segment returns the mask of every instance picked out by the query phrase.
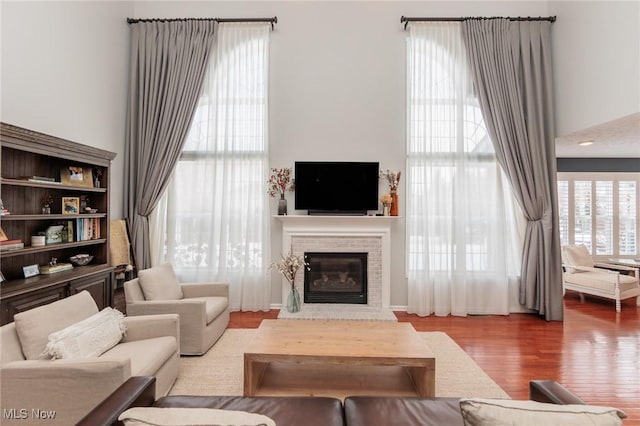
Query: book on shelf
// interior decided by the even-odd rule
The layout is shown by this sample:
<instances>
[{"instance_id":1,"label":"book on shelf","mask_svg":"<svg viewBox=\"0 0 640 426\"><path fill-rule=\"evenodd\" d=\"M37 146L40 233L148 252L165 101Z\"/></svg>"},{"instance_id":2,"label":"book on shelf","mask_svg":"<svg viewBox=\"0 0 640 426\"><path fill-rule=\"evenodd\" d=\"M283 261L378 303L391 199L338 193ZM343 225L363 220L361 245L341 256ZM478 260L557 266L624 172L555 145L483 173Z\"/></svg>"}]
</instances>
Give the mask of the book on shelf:
<instances>
[{"instance_id":1,"label":"book on shelf","mask_svg":"<svg viewBox=\"0 0 640 426\"><path fill-rule=\"evenodd\" d=\"M47 181L32 179L28 179L29 182L45 183L50 184L58 185L62 185L62 182L54 181Z\"/></svg>"},{"instance_id":2,"label":"book on shelf","mask_svg":"<svg viewBox=\"0 0 640 426\"><path fill-rule=\"evenodd\" d=\"M74 240L74 225L72 220L68 220L66 226L67 238L67 242L73 242Z\"/></svg>"},{"instance_id":3,"label":"book on shelf","mask_svg":"<svg viewBox=\"0 0 640 426\"><path fill-rule=\"evenodd\" d=\"M53 182L55 182L55 178L50 177L38 176L35 175L31 176L25 176L21 179L24 179L32 181Z\"/></svg>"},{"instance_id":4,"label":"book on shelf","mask_svg":"<svg viewBox=\"0 0 640 426\"><path fill-rule=\"evenodd\" d=\"M83 241L101 238L100 233L100 218L77 218L76 221L76 241Z\"/></svg>"},{"instance_id":5,"label":"book on shelf","mask_svg":"<svg viewBox=\"0 0 640 426\"><path fill-rule=\"evenodd\" d=\"M0 246L17 244L18 243L22 243L22 240L16 239L12 239L8 240L0 241Z\"/></svg>"},{"instance_id":6,"label":"book on shelf","mask_svg":"<svg viewBox=\"0 0 640 426\"><path fill-rule=\"evenodd\" d=\"M31 182L43 183L52 184L62 184L62 182L56 181L56 179L51 177L37 176L25 176L20 179L25 180Z\"/></svg>"},{"instance_id":7,"label":"book on shelf","mask_svg":"<svg viewBox=\"0 0 640 426\"><path fill-rule=\"evenodd\" d=\"M49 265L43 266L39 268L40 274L53 274L58 272L62 272L68 270L72 270L74 266L69 263L58 263L54 265Z\"/></svg>"},{"instance_id":8,"label":"book on shelf","mask_svg":"<svg viewBox=\"0 0 640 426\"><path fill-rule=\"evenodd\" d=\"M0 251L3 252L22 249L24 248L24 243L22 242L17 242L19 243L8 244L4 244L0 245Z\"/></svg>"},{"instance_id":9,"label":"book on shelf","mask_svg":"<svg viewBox=\"0 0 640 426\"><path fill-rule=\"evenodd\" d=\"M77 220L76 218L76 241L83 241L83 219L78 218Z\"/></svg>"}]
</instances>

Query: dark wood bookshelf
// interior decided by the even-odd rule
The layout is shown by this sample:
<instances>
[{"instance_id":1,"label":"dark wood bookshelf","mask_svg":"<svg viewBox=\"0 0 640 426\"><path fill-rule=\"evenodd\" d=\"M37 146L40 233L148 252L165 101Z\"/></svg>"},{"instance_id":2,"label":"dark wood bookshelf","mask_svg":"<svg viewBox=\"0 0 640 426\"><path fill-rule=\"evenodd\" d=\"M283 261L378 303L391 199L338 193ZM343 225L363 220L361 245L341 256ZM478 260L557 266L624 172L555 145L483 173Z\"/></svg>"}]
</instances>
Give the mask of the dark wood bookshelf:
<instances>
[{"instance_id":1,"label":"dark wood bookshelf","mask_svg":"<svg viewBox=\"0 0 640 426\"><path fill-rule=\"evenodd\" d=\"M0 252L0 267L5 281L0 285L1 319L2 325L11 321L16 313L60 299L83 290L90 291L100 308L113 304L113 268L109 266L109 178L111 162L115 157L114 153L86 145L5 123L0 123L1 164L0 169L1 199L9 214L0 216L0 226L10 240L18 240L25 244L23 248ZM88 254L94 257L89 265L53 274L24 278L23 267L32 265L45 266L54 258L59 262L69 262L69 258L78 254ZM42 235L52 225L73 226L73 240L39 246L31 247L31 236ZM62 202L65 197L87 200L87 205L97 212L64 214ZM94 234L88 239L78 240L79 219L90 219L95 221ZM83 180L76 181L63 173L76 168L81 168ZM42 212L45 198L53 199L49 213ZM34 175L40 177L42 181L33 179Z\"/></svg>"}]
</instances>

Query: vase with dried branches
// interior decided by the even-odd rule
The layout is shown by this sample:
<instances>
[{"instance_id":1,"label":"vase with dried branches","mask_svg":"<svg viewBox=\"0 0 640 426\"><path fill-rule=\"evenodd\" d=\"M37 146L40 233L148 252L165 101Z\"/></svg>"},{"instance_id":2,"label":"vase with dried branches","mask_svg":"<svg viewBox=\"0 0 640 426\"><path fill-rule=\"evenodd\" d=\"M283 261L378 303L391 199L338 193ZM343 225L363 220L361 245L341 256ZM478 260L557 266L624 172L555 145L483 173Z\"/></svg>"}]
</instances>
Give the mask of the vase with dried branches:
<instances>
[{"instance_id":1,"label":"vase with dried branches","mask_svg":"<svg viewBox=\"0 0 640 426\"><path fill-rule=\"evenodd\" d=\"M298 271L301 267L309 268L308 263L304 260L304 256L300 255L294 255L291 248L286 256L281 255L281 260L271 264L271 268L277 269L289 283L290 287L290 292L287 299L287 310L292 313L299 312L301 305L300 296L295 286L295 278Z\"/></svg>"},{"instance_id":2,"label":"vase with dried branches","mask_svg":"<svg viewBox=\"0 0 640 426\"><path fill-rule=\"evenodd\" d=\"M294 184L292 176L292 168L271 168L271 174L268 180L268 193L272 198L279 194L280 198L278 201L278 215L287 215L287 201L285 197L285 192L294 190Z\"/></svg>"},{"instance_id":3,"label":"vase with dried branches","mask_svg":"<svg viewBox=\"0 0 640 426\"><path fill-rule=\"evenodd\" d=\"M380 171L379 177L386 179L390 190L390 194L392 199L390 209L390 216L398 216L399 208L398 210L399 204L398 199L397 190L400 180L401 175L401 171L393 172L388 169Z\"/></svg>"}]
</instances>

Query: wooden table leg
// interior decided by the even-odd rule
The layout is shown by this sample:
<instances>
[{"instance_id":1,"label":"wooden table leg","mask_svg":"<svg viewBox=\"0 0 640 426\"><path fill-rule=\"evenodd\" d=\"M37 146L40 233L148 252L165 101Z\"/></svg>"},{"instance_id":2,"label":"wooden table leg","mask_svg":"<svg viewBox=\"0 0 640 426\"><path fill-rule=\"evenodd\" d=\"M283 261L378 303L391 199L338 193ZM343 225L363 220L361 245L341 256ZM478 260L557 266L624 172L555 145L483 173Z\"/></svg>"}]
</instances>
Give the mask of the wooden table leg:
<instances>
[{"instance_id":1,"label":"wooden table leg","mask_svg":"<svg viewBox=\"0 0 640 426\"><path fill-rule=\"evenodd\" d=\"M435 397L435 360L429 360L428 365L421 367L407 367L407 371L412 381L417 394L422 397Z\"/></svg>"},{"instance_id":2,"label":"wooden table leg","mask_svg":"<svg viewBox=\"0 0 640 426\"><path fill-rule=\"evenodd\" d=\"M267 362L256 361L246 354L245 353L244 362L244 396L255 396L264 372L268 366Z\"/></svg>"}]
</instances>

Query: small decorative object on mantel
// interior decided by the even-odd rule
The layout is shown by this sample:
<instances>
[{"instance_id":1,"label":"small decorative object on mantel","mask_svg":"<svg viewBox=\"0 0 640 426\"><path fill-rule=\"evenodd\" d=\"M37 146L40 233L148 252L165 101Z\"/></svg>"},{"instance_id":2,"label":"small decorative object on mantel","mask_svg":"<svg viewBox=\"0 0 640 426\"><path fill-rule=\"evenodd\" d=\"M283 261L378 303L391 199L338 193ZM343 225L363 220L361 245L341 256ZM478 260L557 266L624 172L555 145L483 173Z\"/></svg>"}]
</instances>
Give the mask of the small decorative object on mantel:
<instances>
[{"instance_id":1,"label":"small decorative object on mantel","mask_svg":"<svg viewBox=\"0 0 640 426\"><path fill-rule=\"evenodd\" d=\"M390 191L390 195L392 199L390 210L390 216L398 216L398 209L399 205L397 191L401 175L401 171L393 172L388 169L384 170L381 170L379 176L381 178L386 178Z\"/></svg>"},{"instance_id":2,"label":"small decorative object on mantel","mask_svg":"<svg viewBox=\"0 0 640 426\"><path fill-rule=\"evenodd\" d=\"M383 208L383 216L389 216L390 214L390 207L392 202L392 198L390 194L385 194L380 197L380 201L382 202Z\"/></svg>"},{"instance_id":3,"label":"small decorative object on mantel","mask_svg":"<svg viewBox=\"0 0 640 426\"><path fill-rule=\"evenodd\" d=\"M276 268L290 284L291 290L287 299L287 311L292 313L299 312L301 305L299 292L297 290L295 286L295 277L299 269L304 266L309 270L309 265L305 261L303 256L297 256L293 254L292 249L290 249L289 253L279 261L271 264L270 268Z\"/></svg>"},{"instance_id":4,"label":"small decorative object on mantel","mask_svg":"<svg viewBox=\"0 0 640 426\"><path fill-rule=\"evenodd\" d=\"M294 190L294 184L292 176L291 177L292 169L290 168L271 168L271 174L268 181L268 193L272 198L279 194L280 198L278 201L278 215L287 215L287 201L285 197L285 192Z\"/></svg>"}]
</instances>

